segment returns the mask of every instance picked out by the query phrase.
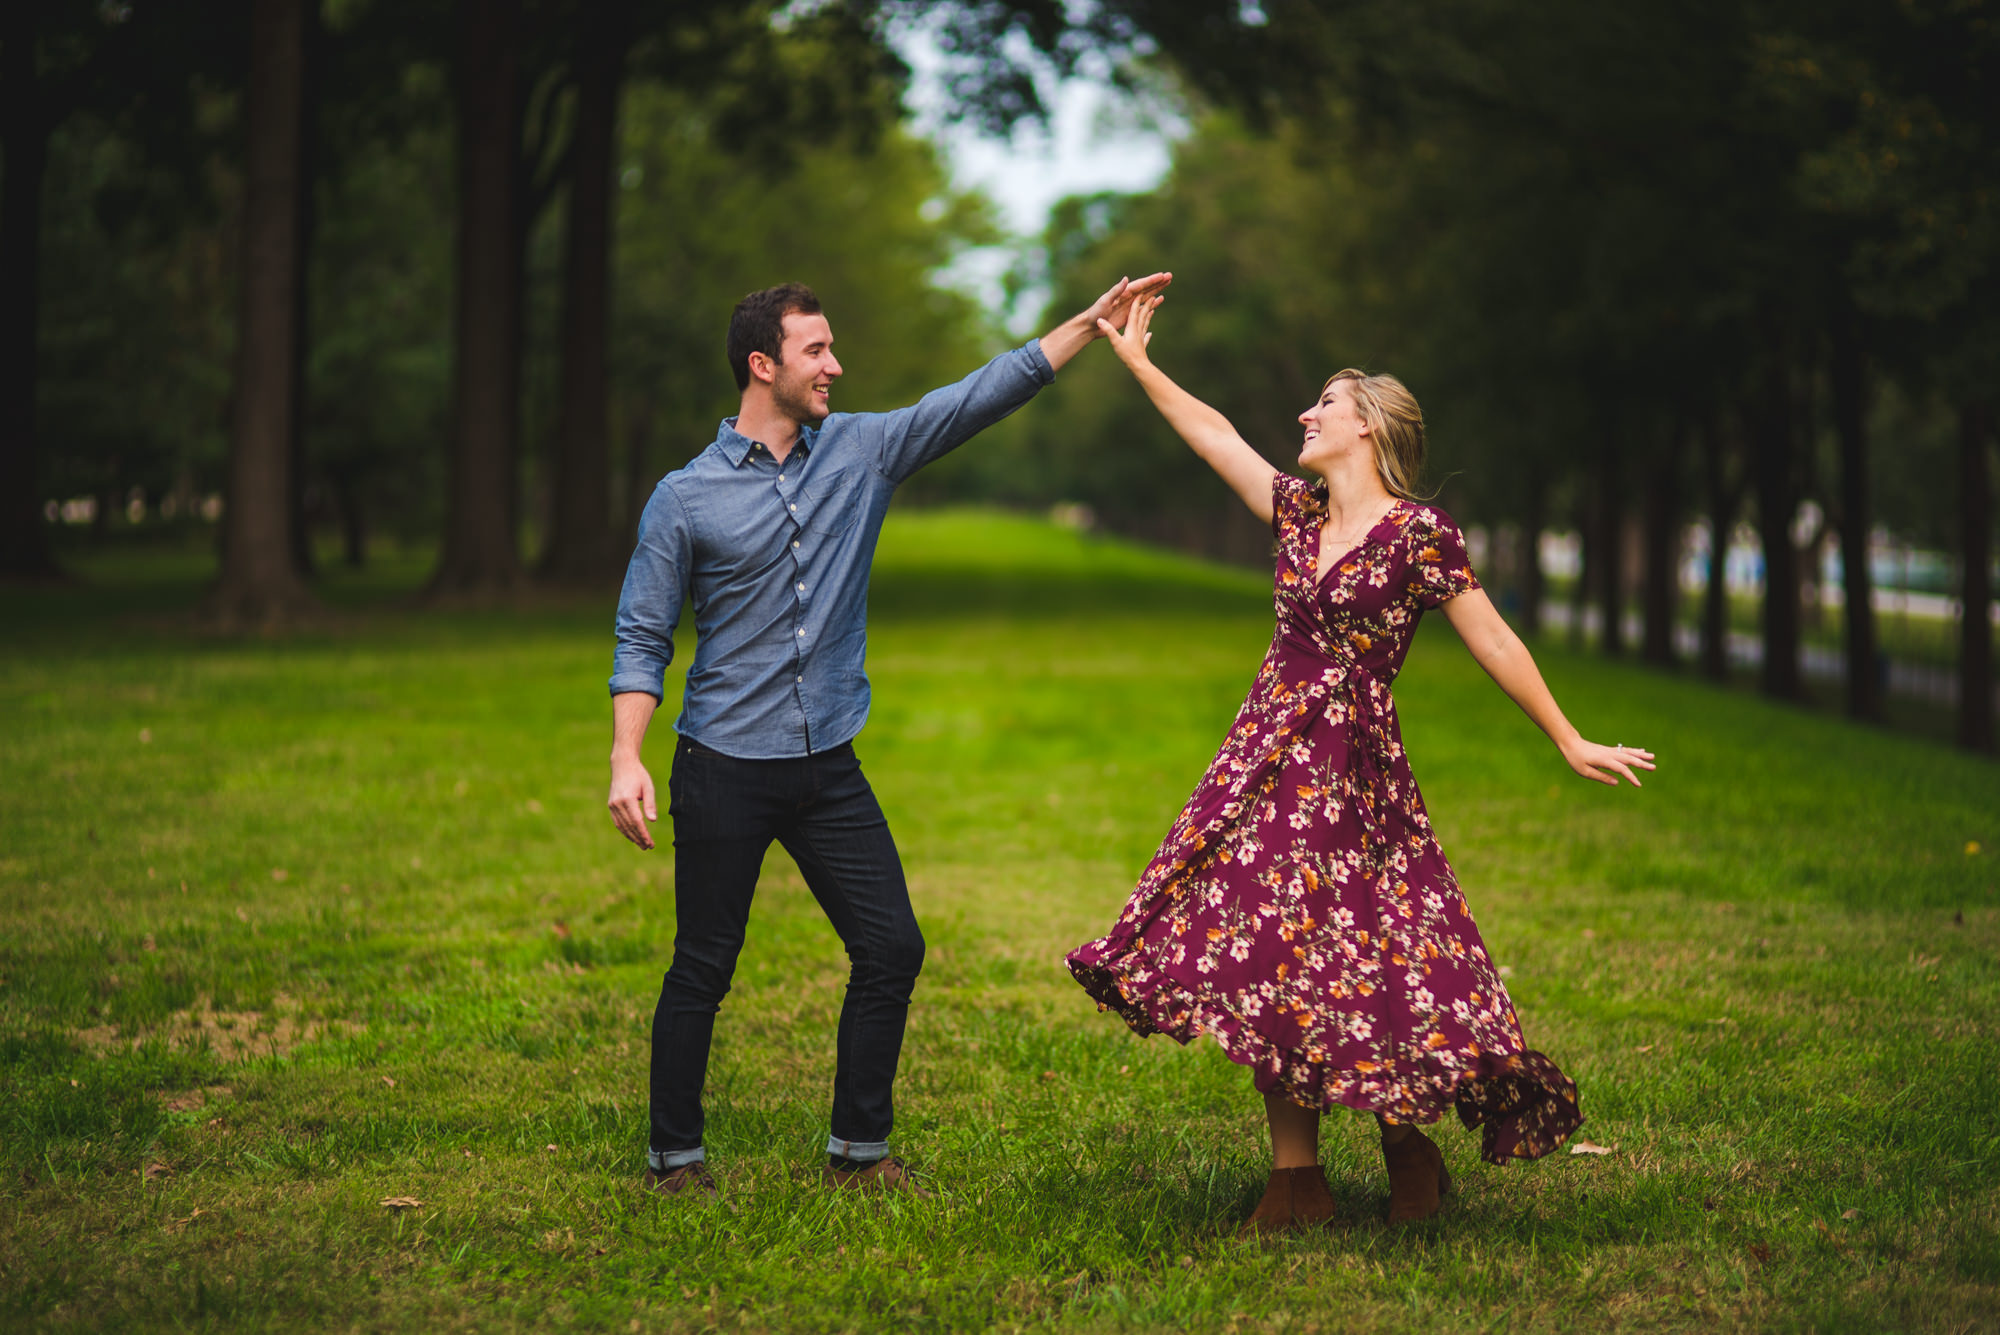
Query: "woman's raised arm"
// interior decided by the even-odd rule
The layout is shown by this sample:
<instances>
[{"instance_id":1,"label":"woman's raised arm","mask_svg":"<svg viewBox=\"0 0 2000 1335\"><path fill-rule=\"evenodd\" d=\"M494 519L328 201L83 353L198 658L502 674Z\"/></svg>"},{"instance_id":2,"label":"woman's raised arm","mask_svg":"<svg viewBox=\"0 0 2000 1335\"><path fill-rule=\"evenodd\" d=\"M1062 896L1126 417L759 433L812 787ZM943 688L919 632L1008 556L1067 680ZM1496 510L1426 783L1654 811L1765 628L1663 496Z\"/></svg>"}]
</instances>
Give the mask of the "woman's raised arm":
<instances>
[{"instance_id":1,"label":"woman's raised arm","mask_svg":"<svg viewBox=\"0 0 2000 1335\"><path fill-rule=\"evenodd\" d=\"M1260 519L1269 524L1273 514L1273 479L1278 471L1245 441L1221 413L1188 393L1151 362L1146 350L1150 337L1150 317L1165 298L1156 296L1137 300L1124 331L1101 319L1097 325L1168 424L1210 465Z\"/></svg>"}]
</instances>

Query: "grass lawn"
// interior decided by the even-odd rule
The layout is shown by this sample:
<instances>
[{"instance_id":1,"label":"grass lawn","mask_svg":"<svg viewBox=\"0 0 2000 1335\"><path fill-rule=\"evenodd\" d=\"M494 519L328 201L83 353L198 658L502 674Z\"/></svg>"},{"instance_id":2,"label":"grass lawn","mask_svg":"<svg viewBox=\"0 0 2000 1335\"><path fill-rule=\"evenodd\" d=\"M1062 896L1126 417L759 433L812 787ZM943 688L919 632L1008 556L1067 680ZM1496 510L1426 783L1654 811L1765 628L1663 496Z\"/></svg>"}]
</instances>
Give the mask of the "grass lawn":
<instances>
[{"instance_id":1,"label":"grass lawn","mask_svg":"<svg viewBox=\"0 0 2000 1335\"><path fill-rule=\"evenodd\" d=\"M1423 633L1397 689L1407 741L1434 816L1529 1032L1579 1083L1589 1139L1612 1152L1491 1169L1454 1123L1439 1135L1460 1190L1434 1224L1389 1234L1380 1158L1362 1118L1329 1122L1324 1156L1345 1220L1323 1236L1248 1245L1231 1235L1263 1184L1266 1148L1249 1077L1210 1045L1136 1040L1068 980L1061 953L1105 928L1220 739L1269 637L1268 580L988 514L904 513L891 520L876 577L871 652L875 716L857 745L897 832L931 948L904 1055L896 1143L938 1190L933 1202L836 1198L816 1187L844 959L791 864L774 849L710 1073L710 1147L725 1203L713 1208L641 1195L648 1024L672 938L671 856L624 845L604 815L610 600L437 615L391 601L395 579L335 583L330 627L279 640L215 641L183 629L202 560L106 556L71 591L0 591L0 1054L0 1322L39 1329L334 1328L1447 1330L1625 1328L1962 1331L2000 1324L2000 768L1946 749L1546 647L1542 659L1560 700L1592 737L1654 747L1663 766L1641 793L1576 780L1438 623ZM649 748L664 788L669 712Z\"/></svg>"}]
</instances>

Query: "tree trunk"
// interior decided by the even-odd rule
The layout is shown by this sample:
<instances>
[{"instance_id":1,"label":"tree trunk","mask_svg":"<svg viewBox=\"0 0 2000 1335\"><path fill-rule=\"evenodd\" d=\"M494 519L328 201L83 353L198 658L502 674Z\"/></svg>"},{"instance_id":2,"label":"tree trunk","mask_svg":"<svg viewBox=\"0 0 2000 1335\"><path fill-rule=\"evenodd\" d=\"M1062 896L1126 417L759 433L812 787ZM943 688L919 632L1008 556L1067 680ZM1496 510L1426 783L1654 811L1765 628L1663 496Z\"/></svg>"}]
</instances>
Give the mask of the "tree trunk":
<instances>
[{"instance_id":1,"label":"tree trunk","mask_svg":"<svg viewBox=\"0 0 2000 1335\"><path fill-rule=\"evenodd\" d=\"M1586 647L1585 622L1594 580L1598 577L1600 565L1598 531L1599 527L1594 504L1588 495L1580 502L1577 526L1579 545L1579 561L1575 582L1571 590L1567 642L1571 652L1580 652Z\"/></svg>"},{"instance_id":2,"label":"tree trunk","mask_svg":"<svg viewBox=\"0 0 2000 1335\"><path fill-rule=\"evenodd\" d=\"M1674 628L1677 594L1680 506L1680 471L1687 433L1684 421L1676 420L1662 449L1654 455L1643 505L1642 603L1644 626L1641 655L1645 662L1669 667L1675 663Z\"/></svg>"},{"instance_id":3,"label":"tree trunk","mask_svg":"<svg viewBox=\"0 0 2000 1335\"><path fill-rule=\"evenodd\" d=\"M302 41L301 143L296 198L298 238L294 261L293 407L290 434L290 487L293 561L301 577L309 579L316 573L308 495L310 479L308 437L309 360L311 343L310 263L316 225L315 186L320 155L318 112L323 65L325 32L319 13L320 0L306 0Z\"/></svg>"},{"instance_id":4,"label":"tree trunk","mask_svg":"<svg viewBox=\"0 0 2000 1335\"><path fill-rule=\"evenodd\" d=\"M1702 604L1700 638L1700 667L1703 675L1720 682L1728 677L1727 640L1729 625L1726 561L1736 517L1737 497L1729 482L1724 441L1720 427L1711 414L1702 424L1702 442L1710 553Z\"/></svg>"},{"instance_id":5,"label":"tree trunk","mask_svg":"<svg viewBox=\"0 0 2000 1335\"><path fill-rule=\"evenodd\" d=\"M309 606L309 596L293 564L290 476L293 414L298 218L305 0L256 0L251 13L251 67L246 107L247 137L243 273L235 373L230 471L223 566L205 609L211 617L229 625L268 625L283 621Z\"/></svg>"},{"instance_id":6,"label":"tree trunk","mask_svg":"<svg viewBox=\"0 0 2000 1335\"><path fill-rule=\"evenodd\" d=\"M334 478L333 486L340 517L344 560L349 569L360 570L366 566L367 534L366 517L360 493L361 489L358 478L347 476Z\"/></svg>"},{"instance_id":7,"label":"tree trunk","mask_svg":"<svg viewBox=\"0 0 2000 1335\"><path fill-rule=\"evenodd\" d=\"M1525 635L1537 635L1541 632L1546 586L1539 555L1540 536L1547 523L1547 489L1546 476L1540 465L1531 467L1522 520L1522 538L1520 598L1521 632Z\"/></svg>"},{"instance_id":8,"label":"tree trunk","mask_svg":"<svg viewBox=\"0 0 2000 1335\"><path fill-rule=\"evenodd\" d=\"M1868 549L1872 522L1866 418L1868 397L1867 366L1855 320L1850 316L1834 324L1830 372L1834 426L1839 446L1841 501L1839 523L1843 570L1843 618L1846 664L1846 705L1849 716L1877 722L1882 718L1881 684Z\"/></svg>"},{"instance_id":9,"label":"tree trunk","mask_svg":"<svg viewBox=\"0 0 2000 1335\"><path fill-rule=\"evenodd\" d=\"M42 104L36 74L38 6L27 3L0 4L0 153L4 153L4 175L0 177L0 508L0 576L43 577L56 573L42 507L36 415L41 204L52 119Z\"/></svg>"},{"instance_id":10,"label":"tree trunk","mask_svg":"<svg viewBox=\"0 0 2000 1335\"><path fill-rule=\"evenodd\" d=\"M1622 657L1624 646L1622 615L1624 600L1624 547L1620 444L1619 436L1608 431L1601 437L1597 462L1594 547L1592 576L1599 600L1602 623L1601 651L1608 657Z\"/></svg>"},{"instance_id":11,"label":"tree trunk","mask_svg":"<svg viewBox=\"0 0 2000 1335\"><path fill-rule=\"evenodd\" d=\"M1990 404L1976 399L1963 405L1960 410L1959 491L1962 579L1961 596L1960 702L1958 740L1961 746L1978 752L1991 752L1995 746L1993 656L1991 620L1992 586L1991 576L1993 512L1992 479L1989 468Z\"/></svg>"},{"instance_id":12,"label":"tree trunk","mask_svg":"<svg viewBox=\"0 0 2000 1335\"><path fill-rule=\"evenodd\" d=\"M1764 564L1762 688L1771 697L1793 701L1801 697L1799 587L1799 565L1790 530L1797 504L1794 462L1793 418L1786 349L1781 339L1773 339L1766 382L1752 411L1752 431L1749 443Z\"/></svg>"},{"instance_id":13,"label":"tree trunk","mask_svg":"<svg viewBox=\"0 0 2000 1335\"><path fill-rule=\"evenodd\" d=\"M638 525L645 505L650 498L648 456L652 432L654 408L650 391L641 391L632 407L627 424L625 511L622 547L628 551L636 545Z\"/></svg>"},{"instance_id":14,"label":"tree trunk","mask_svg":"<svg viewBox=\"0 0 2000 1335\"><path fill-rule=\"evenodd\" d=\"M593 581L615 573L618 554L610 502L608 331L617 112L629 26L626 0L589 0L579 11L577 76L579 83L566 242L563 344L551 536L542 564L543 574L564 580Z\"/></svg>"},{"instance_id":15,"label":"tree trunk","mask_svg":"<svg viewBox=\"0 0 2000 1335\"><path fill-rule=\"evenodd\" d=\"M518 86L519 0L459 0L457 19L458 202L454 404L443 551L429 590L434 595L489 595L515 586L520 574L514 519L522 271L519 262L520 162Z\"/></svg>"}]
</instances>

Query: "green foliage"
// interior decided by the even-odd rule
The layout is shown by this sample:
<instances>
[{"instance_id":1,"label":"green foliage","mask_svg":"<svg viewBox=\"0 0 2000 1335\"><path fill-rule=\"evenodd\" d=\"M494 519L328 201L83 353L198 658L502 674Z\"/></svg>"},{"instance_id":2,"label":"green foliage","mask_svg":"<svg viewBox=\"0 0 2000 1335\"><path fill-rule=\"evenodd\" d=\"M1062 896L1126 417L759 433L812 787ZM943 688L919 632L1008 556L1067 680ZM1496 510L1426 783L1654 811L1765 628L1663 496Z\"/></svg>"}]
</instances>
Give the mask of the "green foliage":
<instances>
[{"instance_id":1,"label":"green foliage","mask_svg":"<svg viewBox=\"0 0 2000 1335\"><path fill-rule=\"evenodd\" d=\"M954 194L931 146L897 129L866 142L814 132L809 115L791 129L793 157L777 165L744 156L716 137L704 106L661 86L641 84L629 89L624 109L614 342L619 402L627 413L650 417L653 437L665 443L644 479L647 483L707 447L721 418L735 412L738 393L722 351L730 310L744 293L788 280L814 287L828 312L846 372L835 392L836 410L880 410L900 406L971 370L993 350L992 326L965 296L935 287L930 280L963 247L996 239L989 206L978 197Z\"/></svg>"},{"instance_id":2,"label":"green foliage","mask_svg":"<svg viewBox=\"0 0 2000 1335\"><path fill-rule=\"evenodd\" d=\"M1556 695L1591 735L1653 746L1663 763L1642 792L1577 781L1439 625L1424 630L1396 687L1400 717L1424 794L1533 1040L1579 1080L1590 1139L1615 1151L1491 1169L1454 1127L1439 1132L1460 1191L1436 1225L1389 1234L1380 1164L1365 1118L1330 1120L1322 1150L1343 1217L1328 1234L1257 1245L1232 1238L1264 1178L1262 1112L1246 1075L1206 1043L1141 1042L1090 1006L1059 965L1062 951L1107 927L1231 718L1270 634L1268 578L983 512L899 514L885 531L872 601L875 716L858 743L900 843L930 947L899 1083L897 1142L939 1192L934 1202L835 1199L816 1188L844 960L809 892L781 853L768 864L709 1077L710 1141L726 1204L692 1209L639 1194L649 1013L673 940L671 855L636 853L603 815L607 602L419 615L394 601L419 582L328 572L344 633L234 642L195 637L163 617L196 598L206 565L116 549L82 561L84 588L0 595L15 644L0 666L0 979L0 1320L46 1330L468 1325L479 1329L1184 1330L1968 1329L1996 1306L2000 784L1989 762L1538 645ZM665 720L650 751L664 778Z\"/></svg>"}]
</instances>

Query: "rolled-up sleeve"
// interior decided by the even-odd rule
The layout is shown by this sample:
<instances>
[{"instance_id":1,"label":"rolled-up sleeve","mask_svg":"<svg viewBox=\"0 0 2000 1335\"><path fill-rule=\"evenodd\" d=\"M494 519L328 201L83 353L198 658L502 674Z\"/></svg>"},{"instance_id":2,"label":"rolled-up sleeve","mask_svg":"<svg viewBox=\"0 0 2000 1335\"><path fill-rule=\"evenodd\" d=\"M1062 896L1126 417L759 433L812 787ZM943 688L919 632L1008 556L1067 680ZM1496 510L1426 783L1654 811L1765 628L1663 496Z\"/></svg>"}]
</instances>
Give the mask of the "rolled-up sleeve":
<instances>
[{"instance_id":1,"label":"rolled-up sleeve","mask_svg":"<svg viewBox=\"0 0 2000 1335\"><path fill-rule=\"evenodd\" d=\"M878 470L893 482L901 483L915 472L1016 410L1054 380L1054 371L1036 339L999 356L959 382L930 392L914 405L882 415L877 421Z\"/></svg>"},{"instance_id":2,"label":"rolled-up sleeve","mask_svg":"<svg viewBox=\"0 0 2000 1335\"><path fill-rule=\"evenodd\" d=\"M636 549L629 565L616 618L616 645L609 689L612 695L639 691L662 699L664 674L674 655L673 637L688 588L693 553L690 528L684 506L672 486L664 482L655 490L642 515Z\"/></svg>"}]
</instances>

